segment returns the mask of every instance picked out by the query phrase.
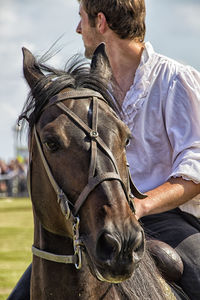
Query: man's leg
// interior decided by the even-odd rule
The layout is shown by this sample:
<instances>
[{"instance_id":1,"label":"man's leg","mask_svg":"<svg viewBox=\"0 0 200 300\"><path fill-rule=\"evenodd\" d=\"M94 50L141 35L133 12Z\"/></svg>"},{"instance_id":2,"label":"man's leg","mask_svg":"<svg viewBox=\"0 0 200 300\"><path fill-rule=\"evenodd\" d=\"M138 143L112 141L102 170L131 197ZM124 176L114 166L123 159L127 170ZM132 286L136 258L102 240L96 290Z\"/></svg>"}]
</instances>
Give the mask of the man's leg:
<instances>
[{"instance_id":1,"label":"man's leg","mask_svg":"<svg viewBox=\"0 0 200 300\"><path fill-rule=\"evenodd\" d=\"M10 295L7 300L29 300L30 298L30 285L31 273L32 265L31 263L24 273L20 279Z\"/></svg>"},{"instance_id":2,"label":"man's leg","mask_svg":"<svg viewBox=\"0 0 200 300\"><path fill-rule=\"evenodd\" d=\"M175 249L181 257L183 262L184 266L183 276L181 277L180 284L183 287L188 290L186 292L191 299L196 299L196 300L200 299L200 233L197 233L192 235L184 240L179 244L177 246ZM189 292L192 291L192 293Z\"/></svg>"},{"instance_id":3,"label":"man's leg","mask_svg":"<svg viewBox=\"0 0 200 300\"><path fill-rule=\"evenodd\" d=\"M178 253L181 257L184 265L184 270L183 275L179 283L182 288L191 300L196 300L200 299L200 229L200 224L198 225L198 220L194 219L197 223L193 222L185 217L179 209L176 209L171 211L164 213L143 217L141 220L146 234L164 242L168 244L174 248Z\"/></svg>"}]
</instances>

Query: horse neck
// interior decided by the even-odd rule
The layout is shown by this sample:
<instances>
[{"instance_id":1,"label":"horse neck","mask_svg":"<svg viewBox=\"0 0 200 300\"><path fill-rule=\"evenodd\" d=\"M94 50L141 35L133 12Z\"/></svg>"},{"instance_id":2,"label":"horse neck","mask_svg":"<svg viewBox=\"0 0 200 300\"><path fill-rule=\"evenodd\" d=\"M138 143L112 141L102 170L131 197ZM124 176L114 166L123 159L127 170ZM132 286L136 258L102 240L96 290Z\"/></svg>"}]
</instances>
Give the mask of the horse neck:
<instances>
[{"instance_id":1,"label":"horse neck","mask_svg":"<svg viewBox=\"0 0 200 300\"><path fill-rule=\"evenodd\" d=\"M79 299L84 300L95 300L99 299L106 300L118 300L118 297L113 287L109 284L100 282L92 276L85 262L85 258L83 256L83 265L81 269L77 270L74 265L51 262L34 256L33 258L31 282L31 300L38 300L42 299L44 300L55 299L64 300L66 299L75 300ZM44 229L35 215L34 220L34 245L39 248L51 252L63 255L72 255L73 253L72 241L68 238L55 235Z\"/></svg>"}]
</instances>

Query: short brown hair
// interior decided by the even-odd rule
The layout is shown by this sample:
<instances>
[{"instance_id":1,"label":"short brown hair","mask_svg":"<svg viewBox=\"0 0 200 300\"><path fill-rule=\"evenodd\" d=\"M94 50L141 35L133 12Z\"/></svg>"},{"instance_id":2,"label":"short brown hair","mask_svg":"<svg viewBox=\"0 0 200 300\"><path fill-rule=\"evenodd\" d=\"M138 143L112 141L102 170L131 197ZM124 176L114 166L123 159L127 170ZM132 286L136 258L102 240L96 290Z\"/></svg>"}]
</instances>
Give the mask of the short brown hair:
<instances>
[{"instance_id":1,"label":"short brown hair","mask_svg":"<svg viewBox=\"0 0 200 300\"><path fill-rule=\"evenodd\" d=\"M91 26L95 26L96 17L100 11L105 15L108 25L120 38L124 39L126 38L133 39L137 38L140 42L144 41L145 31L146 31L145 20L146 11L145 6L145 0L81 0L80 2L82 3L84 8L88 15L89 21Z\"/></svg>"}]
</instances>

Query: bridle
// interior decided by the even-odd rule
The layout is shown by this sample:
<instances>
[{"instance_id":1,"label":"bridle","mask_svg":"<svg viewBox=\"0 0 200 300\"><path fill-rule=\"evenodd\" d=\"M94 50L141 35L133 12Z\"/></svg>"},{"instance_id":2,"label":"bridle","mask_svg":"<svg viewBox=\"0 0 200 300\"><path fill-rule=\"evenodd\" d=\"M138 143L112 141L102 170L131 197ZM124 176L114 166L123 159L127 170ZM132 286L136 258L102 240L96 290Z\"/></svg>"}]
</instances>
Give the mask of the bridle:
<instances>
[{"instance_id":1,"label":"bridle","mask_svg":"<svg viewBox=\"0 0 200 300\"><path fill-rule=\"evenodd\" d=\"M98 134L98 101L101 100L107 103L100 93L84 88L85 89L72 90L58 94L52 97L43 110L43 111L48 107L55 105L61 109L71 120L75 124L85 132L90 139L91 147L90 167L89 168L88 182L73 205L73 210L70 208L72 205L69 199L55 180L45 157L35 125L33 129L33 134L46 172L50 182L57 196L57 201L66 220L67 220L71 223L73 230L73 239L74 255L59 255L44 251L32 246L32 251L34 255L47 260L68 264L74 264L77 269L80 269L82 265L81 256L81 248L83 245L79 235L79 228L80 220L78 216L79 210L87 199L89 194L100 184L105 181L118 180L121 184L131 209L135 213L133 198L135 197L142 199L146 197L146 195L140 193L132 182L128 164L127 165L128 181L126 187L120 176L118 168L113 154ZM87 98L91 98L92 104L92 124L91 128L73 112L61 102L68 99L81 99ZM97 149L99 148L108 156L114 167L115 172L108 172L101 174L95 175L97 156Z\"/></svg>"}]
</instances>

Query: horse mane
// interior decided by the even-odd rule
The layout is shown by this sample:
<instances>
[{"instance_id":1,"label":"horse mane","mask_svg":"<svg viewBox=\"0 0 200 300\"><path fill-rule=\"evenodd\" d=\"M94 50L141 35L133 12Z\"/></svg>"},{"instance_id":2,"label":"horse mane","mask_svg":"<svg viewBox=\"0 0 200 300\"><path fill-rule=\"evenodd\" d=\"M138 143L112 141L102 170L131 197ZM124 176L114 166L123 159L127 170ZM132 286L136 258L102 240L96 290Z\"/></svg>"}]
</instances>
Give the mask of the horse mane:
<instances>
[{"instance_id":1,"label":"horse mane","mask_svg":"<svg viewBox=\"0 0 200 300\"><path fill-rule=\"evenodd\" d=\"M153 299L162 300L171 299L167 296L171 296L171 292L165 288L162 282L162 277L159 272L153 260L146 249L144 256L139 264L138 268L134 272L131 278L121 283L116 285L116 289L118 293L122 298L124 300L148 300Z\"/></svg>"},{"instance_id":2,"label":"horse mane","mask_svg":"<svg viewBox=\"0 0 200 300\"><path fill-rule=\"evenodd\" d=\"M45 74L36 84L29 94L23 108L21 113L18 119L18 124L21 120L23 121L22 128L25 120L29 122L29 129L31 130L33 126L37 121L40 115L43 108L47 104L51 97L57 94L66 88L71 88L75 89L88 88L98 92L104 97L108 104L113 110L119 114L119 108L116 101L112 95L112 87L111 83L97 72L99 71L92 70L91 72L90 66L87 60L80 55L74 55L66 64L63 70L56 69L48 65L41 60L43 59L38 60L37 63L38 68Z\"/></svg>"}]
</instances>

